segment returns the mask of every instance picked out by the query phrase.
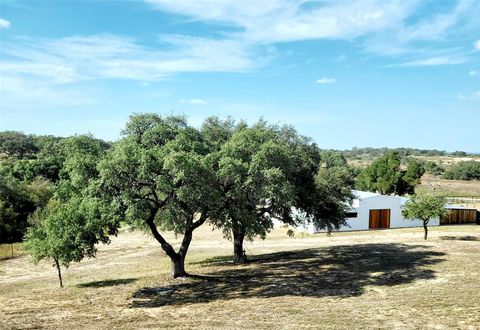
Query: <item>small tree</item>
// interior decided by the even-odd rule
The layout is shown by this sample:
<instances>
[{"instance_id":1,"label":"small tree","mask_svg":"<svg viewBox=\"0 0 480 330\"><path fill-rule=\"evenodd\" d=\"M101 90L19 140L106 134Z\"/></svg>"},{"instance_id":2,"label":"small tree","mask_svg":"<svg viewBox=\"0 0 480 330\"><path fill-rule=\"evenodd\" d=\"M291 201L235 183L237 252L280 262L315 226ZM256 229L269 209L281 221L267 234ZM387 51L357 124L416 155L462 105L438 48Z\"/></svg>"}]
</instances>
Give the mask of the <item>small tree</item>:
<instances>
[{"instance_id":1,"label":"small tree","mask_svg":"<svg viewBox=\"0 0 480 330\"><path fill-rule=\"evenodd\" d=\"M60 266L68 267L72 261L80 262L84 257L95 257L96 250L95 245L100 242L109 243L109 234L115 234L118 226L118 219L110 216L111 205L98 198L98 186L96 166L102 155L101 143L90 136L83 135L69 138L65 140L65 152L66 156L61 172L61 179L55 187L54 196L44 208L36 210L32 217L33 227L29 229L25 237L25 248L32 256L35 263L43 259L53 259L54 265L57 269L61 288L63 286ZM43 200L49 199L49 194L43 187L42 181L31 187L36 199Z\"/></svg>"},{"instance_id":2,"label":"small tree","mask_svg":"<svg viewBox=\"0 0 480 330\"><path fill-rule=\"evenodd\" d=\"M100 212L100 200L74 197L67 202L62 202L52 199L46 207L38 210L33 214L32 219L35 225L28 230L25 239L24 246L36 263L44 259L52 259L57 270L59 279L60 287L63 287L61 271L61 266L68 268L71 262L80 262L85 256L92 257L96 254L95 244L101 241L105 243L109 242L108 234L110 233L102 223L94 216Z\"/></svg>"},{"instance_id":3,"label":"small tree","mask_svg":"<svg viewBox=\"0 0 480 330\"><path fill-rule=\"evenodd\" d=\"M443 217L447 215L448 211L445 207L443 201L432 195L426 194L422 194L420 195L415 195L403 206L402 214L405 218L410 220L419 219L423 221L424 233L424 239L427 240L428 230L427 226L430 219L439 217Z\"/></svg>"}]
</instances>

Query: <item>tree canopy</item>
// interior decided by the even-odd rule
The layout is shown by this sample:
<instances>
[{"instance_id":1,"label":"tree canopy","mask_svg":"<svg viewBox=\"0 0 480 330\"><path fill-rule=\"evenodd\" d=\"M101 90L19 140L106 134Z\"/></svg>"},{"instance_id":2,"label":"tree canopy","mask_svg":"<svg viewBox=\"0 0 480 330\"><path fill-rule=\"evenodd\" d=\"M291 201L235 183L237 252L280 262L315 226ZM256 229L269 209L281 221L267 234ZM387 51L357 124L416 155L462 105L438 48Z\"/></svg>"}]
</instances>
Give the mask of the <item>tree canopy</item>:
<instances>
[{"instance_id":1,"label":"tree canopy","mask_svg":"<svg viewBox=\"0 0 480 330\"><path fill-rule=\"evenodd\" d=\"M391 151L376 160L362 171L357 178L356 185L357 189L376 192L383 194L394 194L401 195L414 193L414 187L420 183L420 179L424 172L424 169L421 163L413 159L409 159L406 170L401 170L401 160L397 152Z\"/></svg>"},{"instance_id":2,"label":"tree canopy","mask_svg":"<svg viewBox=\"0 0 480 330\"><path fill-rule=\"evenodd\" d=\"M110 206L97 196L99 192L98 173L96 167L103 154L99 141L88 135L70 137L65 140L65 159L61 173L61 178L55 187L54 195L48 199L43 195L43 200L48 202L46 206L38 208L31 217L33 225L26 233L24 246L32 256L35 262L49 258L53 259L58 272L60 286L63 286L60 267L68 267L71 262L77 262L86 257L93 257L96 252L96 244L102 242L107 244L110 240L109 235L115 234L118 226L117 219L110 216Z\"/></svg>"},{"instance_id":3,"label":"tree canopy","mask_svg":"<svg viewBox=\"0 0 480 330\"><path fill-rule=\"evenodd\" d=\"M445 207L444 202L440 199L432 195L428 194L420 194L413 196L407 201L402 210L402 214L405 218L410 220L419 219L423 221L424 233L424 239L427 240L428 230L427 226L431 218L437 218L442 217L448 214L448 211Z\"/></svg>"},{"instance_id":4,"label":"tree canopy","mask_svg":"<svg viewBox=\"0 0 480 330\"><path fill-rule=\"evenodd\" d=\"M172 262L172 276L179 277L188 275L184 268L184 262L192 237L192 232L206 221L210 212L214 212L220 196L215 181L211 156L208 147L199 131L187 125L185 118L172 116L163 118L154 114L140 114L131 116L124 132L124 137L113 146L99 165L100 175L104 198L111 201L115 208L113 212L122 219L136 227L147 229L159 243L164 252L169 256ZM178 252L167 242L161 233L162 230L172 230L177 234L183 234L184 238Z\"/></svg>"},{"instance_id":5,"label":"tree canopy","mask_svg":"<svg viewBox=\"0 0 480 330\"><path fill-rule=\"evenodd\" d=\"M480 162L472 160L470 161L465 161L459 162L453 165L446 171L443 176L447 179L458 180L480 180Z\"/></svg>"}]
</instances>

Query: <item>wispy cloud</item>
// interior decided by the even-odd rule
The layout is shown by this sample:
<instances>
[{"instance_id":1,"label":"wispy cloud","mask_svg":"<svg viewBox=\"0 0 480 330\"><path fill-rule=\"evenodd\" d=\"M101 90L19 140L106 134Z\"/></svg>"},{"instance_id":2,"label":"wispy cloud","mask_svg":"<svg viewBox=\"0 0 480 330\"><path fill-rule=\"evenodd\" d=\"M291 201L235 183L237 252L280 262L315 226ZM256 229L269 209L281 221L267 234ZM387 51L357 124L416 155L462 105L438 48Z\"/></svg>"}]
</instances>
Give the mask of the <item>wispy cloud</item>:
<instances>
[{"instance_id":1,"label":"wispy cloud","mask_svg":"<svg viewBox=\"0 0 480 330\"><path fill-rule=\"evenodd\" d=\"M7 19L0 18L0 29L6 29L10 27L11 25L10 21L6 20Z\"/></svg>"},{"instance_id":2,"label":"wispy cloud","mask_svg":"<svg viewBox=\"0 0 480 330\"><path fill-rule=\"evenodd\" d=\"M197 98L193 98L191 99L182 99L181 98L180 103L186 103L196 105L207 105L208 103L207 101L202 99Z\"/></svg>"},{"instance_id":3,"label":"wispy cloud","mask_svg":"<svg viewBox=\"0 0 480 330\"><path fill-rule=\"evenodd\" d=\"M478 75L478 71L474 70L470 70L469 72L469 76L477 76Z\"/></svg>"},{"instance_id":4,"label":"wispy cloud","mask_svg":"<svg viewBox=\"0 0 480 330\"><path fill-rule=\"evenodd\" d=\"M393 66L401 66L405 67L412 66L429 66L448 65L452 65L464 63L466 62L466 58L462 56L457 57L443 56L436 56L434 57L426 58L415 60L405 62L395 65L390 65Z\"/></svg>"},{"instance_id":5,"label":"wispy cloud","mask_svg":"<svg viewBox=\"0 0 480 330\"><path fill-rule=\"evenodd\" d=\"M162 0L144 0L156 9L178 14L202 21L235 28L235 32L225 33L232 38L239 38L245 42L257 44L269 44L303 40L338 39L353 41L360 38L365 51L370 54L392 57L406 63L404 56L410 57L409 61L417 65L432 65L453 64L452 60L435 60L429 61L424 59L441 56L440 50L450 47L448 41L455 37L455 31L475 31L478 27L477 20L480 13L480 2L463 0L446 4L447 11L432 12L424 13L420 19L414 15L430 4L420 0L403 1L399 0L387 1L380 0L332 1L312 2L300 0L296 1L278 0L256 2L254 7L249 1L213 1L209 7L195 0L176 1ZM464 55L468 50L459 48L457 55ZM421 48L418 43L423 43Z\"/></svg>"},{"instance_id":6,"label":"wispy cloud","mask_svg":"<svg viewBox=\"0 0 480 330\"><path fill-rule=\"evenodd\" d=\"M336 79L327 77L323 77L315 81L315 83L320 84L332 84L336 82Z\"/></svg>"},{"instance_id":7,"label":"wispy cloud","mask_svg":"<svg viewBox=\"0 0 480 330\"><path fill-rule=\"evenodd\" d=\"M112 78L145 81L157 80L173 74L184 72L238 72L251 69L260 64L254 60L252 53L248 51L248 46L238 41L227 39L213 39L199 38L180 35L166 35L160 36L161 45L156 48L149 48L138 43L133 39L106 34L101 35L68 37L60 39L26 38L18 39L15 44L5 42L0 53L8 55L12 59L1 61L0 73L19 76L30 75L47 79L53 83L60 84L92 79L108 79Z\"/></svg>"},{"instance_id":8,"label":"wispy cloud","mask_svg":"<svg viewBox=\"0 0 480 330\"><path fill-rule=\"evenodd\" d=\"M477 91L467 95L463 94L458 94L458 98L459 100L468 101L476 101L480 100L480 90L478 91Z\"/></svg>"}]
</instances>

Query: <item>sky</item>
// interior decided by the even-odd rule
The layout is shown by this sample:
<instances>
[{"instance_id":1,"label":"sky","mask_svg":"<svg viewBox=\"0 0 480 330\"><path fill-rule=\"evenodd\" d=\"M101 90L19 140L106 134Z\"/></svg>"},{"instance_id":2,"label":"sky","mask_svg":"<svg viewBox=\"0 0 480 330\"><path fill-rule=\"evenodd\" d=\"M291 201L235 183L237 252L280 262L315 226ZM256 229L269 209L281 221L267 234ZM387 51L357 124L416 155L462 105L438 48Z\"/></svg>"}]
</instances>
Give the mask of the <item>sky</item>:
<instances>
[{"instance_id":1,"label":"sky","mask_svg":"<svg viewBox=\"0 0 480 330\"><path fill-rule=\"evenodd\" d=\"M1 0L0 5L0 130L14 130L38 134L68 135L88 133L110 141L118 139L129 115L142 112L154 112L164 115L185 115L193 126L199 127L204 119L213 115L247 120L250 124L261 118L273 123L293 125L299 133L310 137L322 148L347 149L354 147L407 147L453 151L480 152L480 0L453 1L402 0L322 1L281 0L271 1L167 1L163 0L127 1L29 1Z\"/></svg>"}]
</instances>

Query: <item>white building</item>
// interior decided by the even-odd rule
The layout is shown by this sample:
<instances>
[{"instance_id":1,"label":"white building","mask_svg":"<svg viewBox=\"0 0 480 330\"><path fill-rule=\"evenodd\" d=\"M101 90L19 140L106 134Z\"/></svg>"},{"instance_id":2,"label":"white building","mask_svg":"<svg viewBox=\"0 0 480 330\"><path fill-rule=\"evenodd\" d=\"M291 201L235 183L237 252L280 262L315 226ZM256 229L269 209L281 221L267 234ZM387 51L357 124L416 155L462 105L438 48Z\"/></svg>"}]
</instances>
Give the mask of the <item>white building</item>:
<instances>
[{"instance_id":1,"label":"white building","mask_svg":"<svg viewBox=\"0 0 480 330\"><path fill-rule=\"evenodd\" d=\"M398 228L407 227L419 227L423 226L423 221L419 220L407 220L402 215L402 206L407 202L408 198L397 196L383 195L375 193L354 190L356 197L351 206L351 210L347 215L347 225L340 228L339 231L365 230L374 229ZM317 231L311 223L305 227L296 229L310 233L321 232L326 230ZM429 222L429 226L437 226L441 223L439 218L432 218Z\"/></svg>"}]
</instances>

